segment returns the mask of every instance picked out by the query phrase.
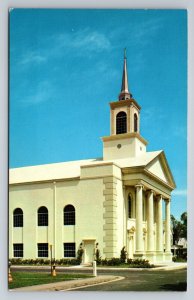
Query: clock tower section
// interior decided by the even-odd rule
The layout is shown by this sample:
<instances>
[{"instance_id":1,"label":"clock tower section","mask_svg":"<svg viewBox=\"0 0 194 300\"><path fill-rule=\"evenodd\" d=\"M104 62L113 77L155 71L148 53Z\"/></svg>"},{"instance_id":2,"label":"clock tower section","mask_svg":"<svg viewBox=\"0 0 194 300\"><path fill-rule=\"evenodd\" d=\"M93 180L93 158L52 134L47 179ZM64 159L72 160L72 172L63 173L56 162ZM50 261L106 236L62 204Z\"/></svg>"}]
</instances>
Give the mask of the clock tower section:
<instances>
[{"instance_id":1,"label":"clock tower section","mask_svg":"<svg viewBox=\"0 0 194 300\"><path fill-rule=\"evenodd\" d=\"M140 112L141 108L133 97L129 90L128 84L127 65L126 50L124 53L124 60L122 80L121 91L116 102L110 102L110 125L111 129L110 136L102 137L103 143L103 160L111 160L124 158L135 157L140 155L146 152L146 148L147 142L140 134Z\"/></svg>"}]
</instances>

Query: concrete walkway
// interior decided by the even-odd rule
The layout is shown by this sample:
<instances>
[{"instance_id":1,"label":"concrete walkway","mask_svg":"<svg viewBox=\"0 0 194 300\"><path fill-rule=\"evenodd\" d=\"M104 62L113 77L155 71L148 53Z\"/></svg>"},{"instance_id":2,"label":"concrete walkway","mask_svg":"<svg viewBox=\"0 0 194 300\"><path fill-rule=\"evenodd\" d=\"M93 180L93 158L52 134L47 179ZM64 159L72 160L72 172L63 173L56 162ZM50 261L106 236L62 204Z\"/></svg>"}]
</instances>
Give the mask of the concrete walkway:
<instances>
[{"instance_id":1,"label":"concrete walkway","mask_svg":"<svg viewBox=\"0 0 194 300\"><path fill-rule=\"evenodd\" d=\"M176 270L183 269L187 268L187 263L186 263L170 262L169 263L164 265L165 264L160 263L162 264L157 264L157 265L153 270L152 268L153 272L155 269L155 271L160 270L167 270L165 271L172 270Z\"/></svg>"},{"instance_id":2,"label":"concrete walkway","mask_svg":"<svg viewBox=\"0 0 194 300\"><path fill-rule=\"evenodd\" d=\"M124 279L124 277L119 276L105 275L101 275L103 276L99 276L91 278L74 280L68 281L64 281L53 283L37 285L19 288L10 290L10 291L27 292L36 291L34 292L41 291L47 292L50 291L64 291L73 290L78 288L85 287L102 284L108 283Z\"/></svg>"},{"instance_id":3,"label":"concrete walkway","mask_svg":"<svg viewBox=\"0 0 194 300\"><path fill-rule=\"evenodd\" d=\"M161 262L162 263L157 263L154 268L129 268L109 267L101 267L97 266L97 270L112 270L117 271L115 270L130 271L142 271L140 270L148 271L167 270L175 270L187 268L187 263L170 262L165 264ZM90 266L86 266L80 265L78 266L71 266L67 267L61 266L56 266L56 270L77 270L78 272L84 270L90 270L92 275L92 270L94 269ZM16 269L24 269L28 268L30 271L30 269L43 270L50 270L50 266L40 266L16 265L14 266L13 264L12 268L13 270Z\"/></svg>"}]
</instances>

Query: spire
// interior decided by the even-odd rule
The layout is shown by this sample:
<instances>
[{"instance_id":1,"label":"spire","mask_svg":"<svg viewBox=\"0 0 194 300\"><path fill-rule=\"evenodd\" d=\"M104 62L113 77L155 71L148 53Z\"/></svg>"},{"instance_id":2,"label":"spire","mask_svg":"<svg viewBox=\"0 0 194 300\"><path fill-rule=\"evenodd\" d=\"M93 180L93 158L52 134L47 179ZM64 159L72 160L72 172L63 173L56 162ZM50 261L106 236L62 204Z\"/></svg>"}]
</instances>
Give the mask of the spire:
<instances>
[{"instance_id":1,"label":"spire","mask_svg":"<svg viewBox=\"0 0 194 300\"><path fill-rule=\"evenodd\" d=\"M123 71L122 82L121 91L119 95L119 101L122 100L130 99L132 96L129 91L128 88L128 84L127 67L127 62L126 51L126 47L124 50L124 60Z\"/></svg>"}]
</instances>

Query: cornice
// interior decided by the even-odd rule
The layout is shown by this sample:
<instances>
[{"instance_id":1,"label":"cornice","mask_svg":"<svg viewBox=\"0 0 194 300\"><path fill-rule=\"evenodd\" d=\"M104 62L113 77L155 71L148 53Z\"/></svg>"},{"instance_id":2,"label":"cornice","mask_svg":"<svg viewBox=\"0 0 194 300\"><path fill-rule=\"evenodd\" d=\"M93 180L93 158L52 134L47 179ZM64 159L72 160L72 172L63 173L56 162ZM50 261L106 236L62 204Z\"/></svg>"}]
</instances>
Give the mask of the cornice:
<instances>
[{"instance_id":1,"label":"cornice","mask_svg":"<svg viewBox=\"0 0 194 300\"><path fill-rule=\"evenodd\" d=\"M147 176L152 179L156 180L159 183L163 185L167 188L171 190L173 190L175 187L170 184L167 183L157 176L146 169L145 170L145 166L142 166L138 167L131 167L133 168L128 167L122 168L122 173L125 174L134 174L141 173Z\"/></svg>"},{"instance_id":2,"label":"cornice","mask_svg":"<svg viewBox=\"0 0 194 300\"><path fill-rule=\"evenodd\" d=\"M144 145L147 145L148 143L140 134L136 132L131 132L133 133L127 133L114 135L102 137L103 142L110 141L119 140L123 139L136 138L140 140Z\"/></svg>"},{"instance_id":3,"label":"cornice","mask_svg":"<svg viewBox=\"0 0 194 300\"><path fill-rule=\"evenodd\" d=\"M132 99L123 100L112 102L109 103L109 104L112 110L113 109L119 107L125 106L130 107L132 105L133 105L139 110L141 110L141 108L138 103L137 103L135 99L131 98Z\"/></svg>"},{"instance_id":4,"label":"cornice","mask_svg":"<svg viewBox=\"0 0 194 300\"><path fill-rule=\"evenodd\" d=\"M161 183L166 186L166 187L172 189L170 190L174 190L175 186L171 186L173 185L167 183L157 176L146 169L144 169L144 174L145 174L149 177L154 178L157 182Z\"/></svg>"},{"instance_id":5,"label":"cornice","mask_svg":"<svg viewBox=\"0 0 194 300\"><path fill-rule=\"evenodd\" d=\"M45 179L41 180L28 181L24 182L10 183L9 184L10 187L15 186L27 185L44 184L51 183L55 184L59 182L74 181L80 180L80 176L76 176L78 177L65 178L55 179L43 180Z\"/></svg>"}]
</instances>

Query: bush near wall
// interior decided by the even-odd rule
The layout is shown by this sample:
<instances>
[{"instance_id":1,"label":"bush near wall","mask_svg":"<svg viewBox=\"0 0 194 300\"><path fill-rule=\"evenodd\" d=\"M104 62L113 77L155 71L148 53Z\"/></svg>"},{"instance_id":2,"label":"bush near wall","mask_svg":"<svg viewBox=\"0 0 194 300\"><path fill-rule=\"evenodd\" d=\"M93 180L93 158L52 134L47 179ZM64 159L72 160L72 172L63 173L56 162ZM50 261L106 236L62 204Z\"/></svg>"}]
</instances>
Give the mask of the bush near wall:
<instances>
[{"instance_id":1,"label":"bush near wall","mask_svg":"<svg viewBox=\"0 0 194 300\"><path fill-rule=\"evenodd\" d=\"M173 256L172 260L174 261L172 262L187 262L187 259L182 257Z\"/></svg>"},{"instance_id":2,"label":"bush near wall","mask_svg":"<svg viewBox=\"0 0 194 300\"><path fill-rule=\"evenodd\" d=\"M8 260L10 261L12 265L50 265L51 263L51 261L47 259L23 259L19 258L15 259L16 258ZM80 264L78 260L76 259L62 259L58 260L52 261L54 264L54 261L56 265L78 265Z\"/></svg>"},{"instance_id":3,"label":"bush near wall","mask_svg":"<svg viewBox=\"0 0 194 300\"><path fill-rule=\"evenodd\" d=\"M120 266L124 265L129 267L130 268L150 268L154 267L154 265L149 263L149 261L144 259L127 259L127 262L125 263L123 263L123 260L119 258L113 258L108 260L106 259L102 259L96 264L103 266Z\"/></svg>"},{"instance_id":4,"label":"bush near wall","mask_svg":"<svg viewBox=\"0 0 194 300\"><path fill-rule=\"evenodd\" d=\"M142 259L127 259L127 263L123 263L123 260L119 258L113 258L111 259L98 259L97 264L97 265L102 266L120 266L122 267L124 265L129 267L130 268L151 268L155 266L151 264L150 264L148 260ZM10 259L11 264L14 265L50 265L51 261L47 259L26 259L16 258L18 259L13 258L15 259ZM79 265L80 261L77 259L61 259L59 260L55 260L55 264L58 265L62 266L73 265ZM54 259L53 262L54 264Z\"/></svg>"},{"instance_id":5,"label":"bush near wall","mask_svg":"<svg viewBox=\"0 0 194 300\"><path fill-rule=\"evenodd\" d=\"M153 264L149 264L151 263L147 260L143 259L127 259L127 265L128 263L129 267L133 267L131 266L138 268L138 267L141 268L153 268L154 266Z\"/></svg>"}]
</instances>

